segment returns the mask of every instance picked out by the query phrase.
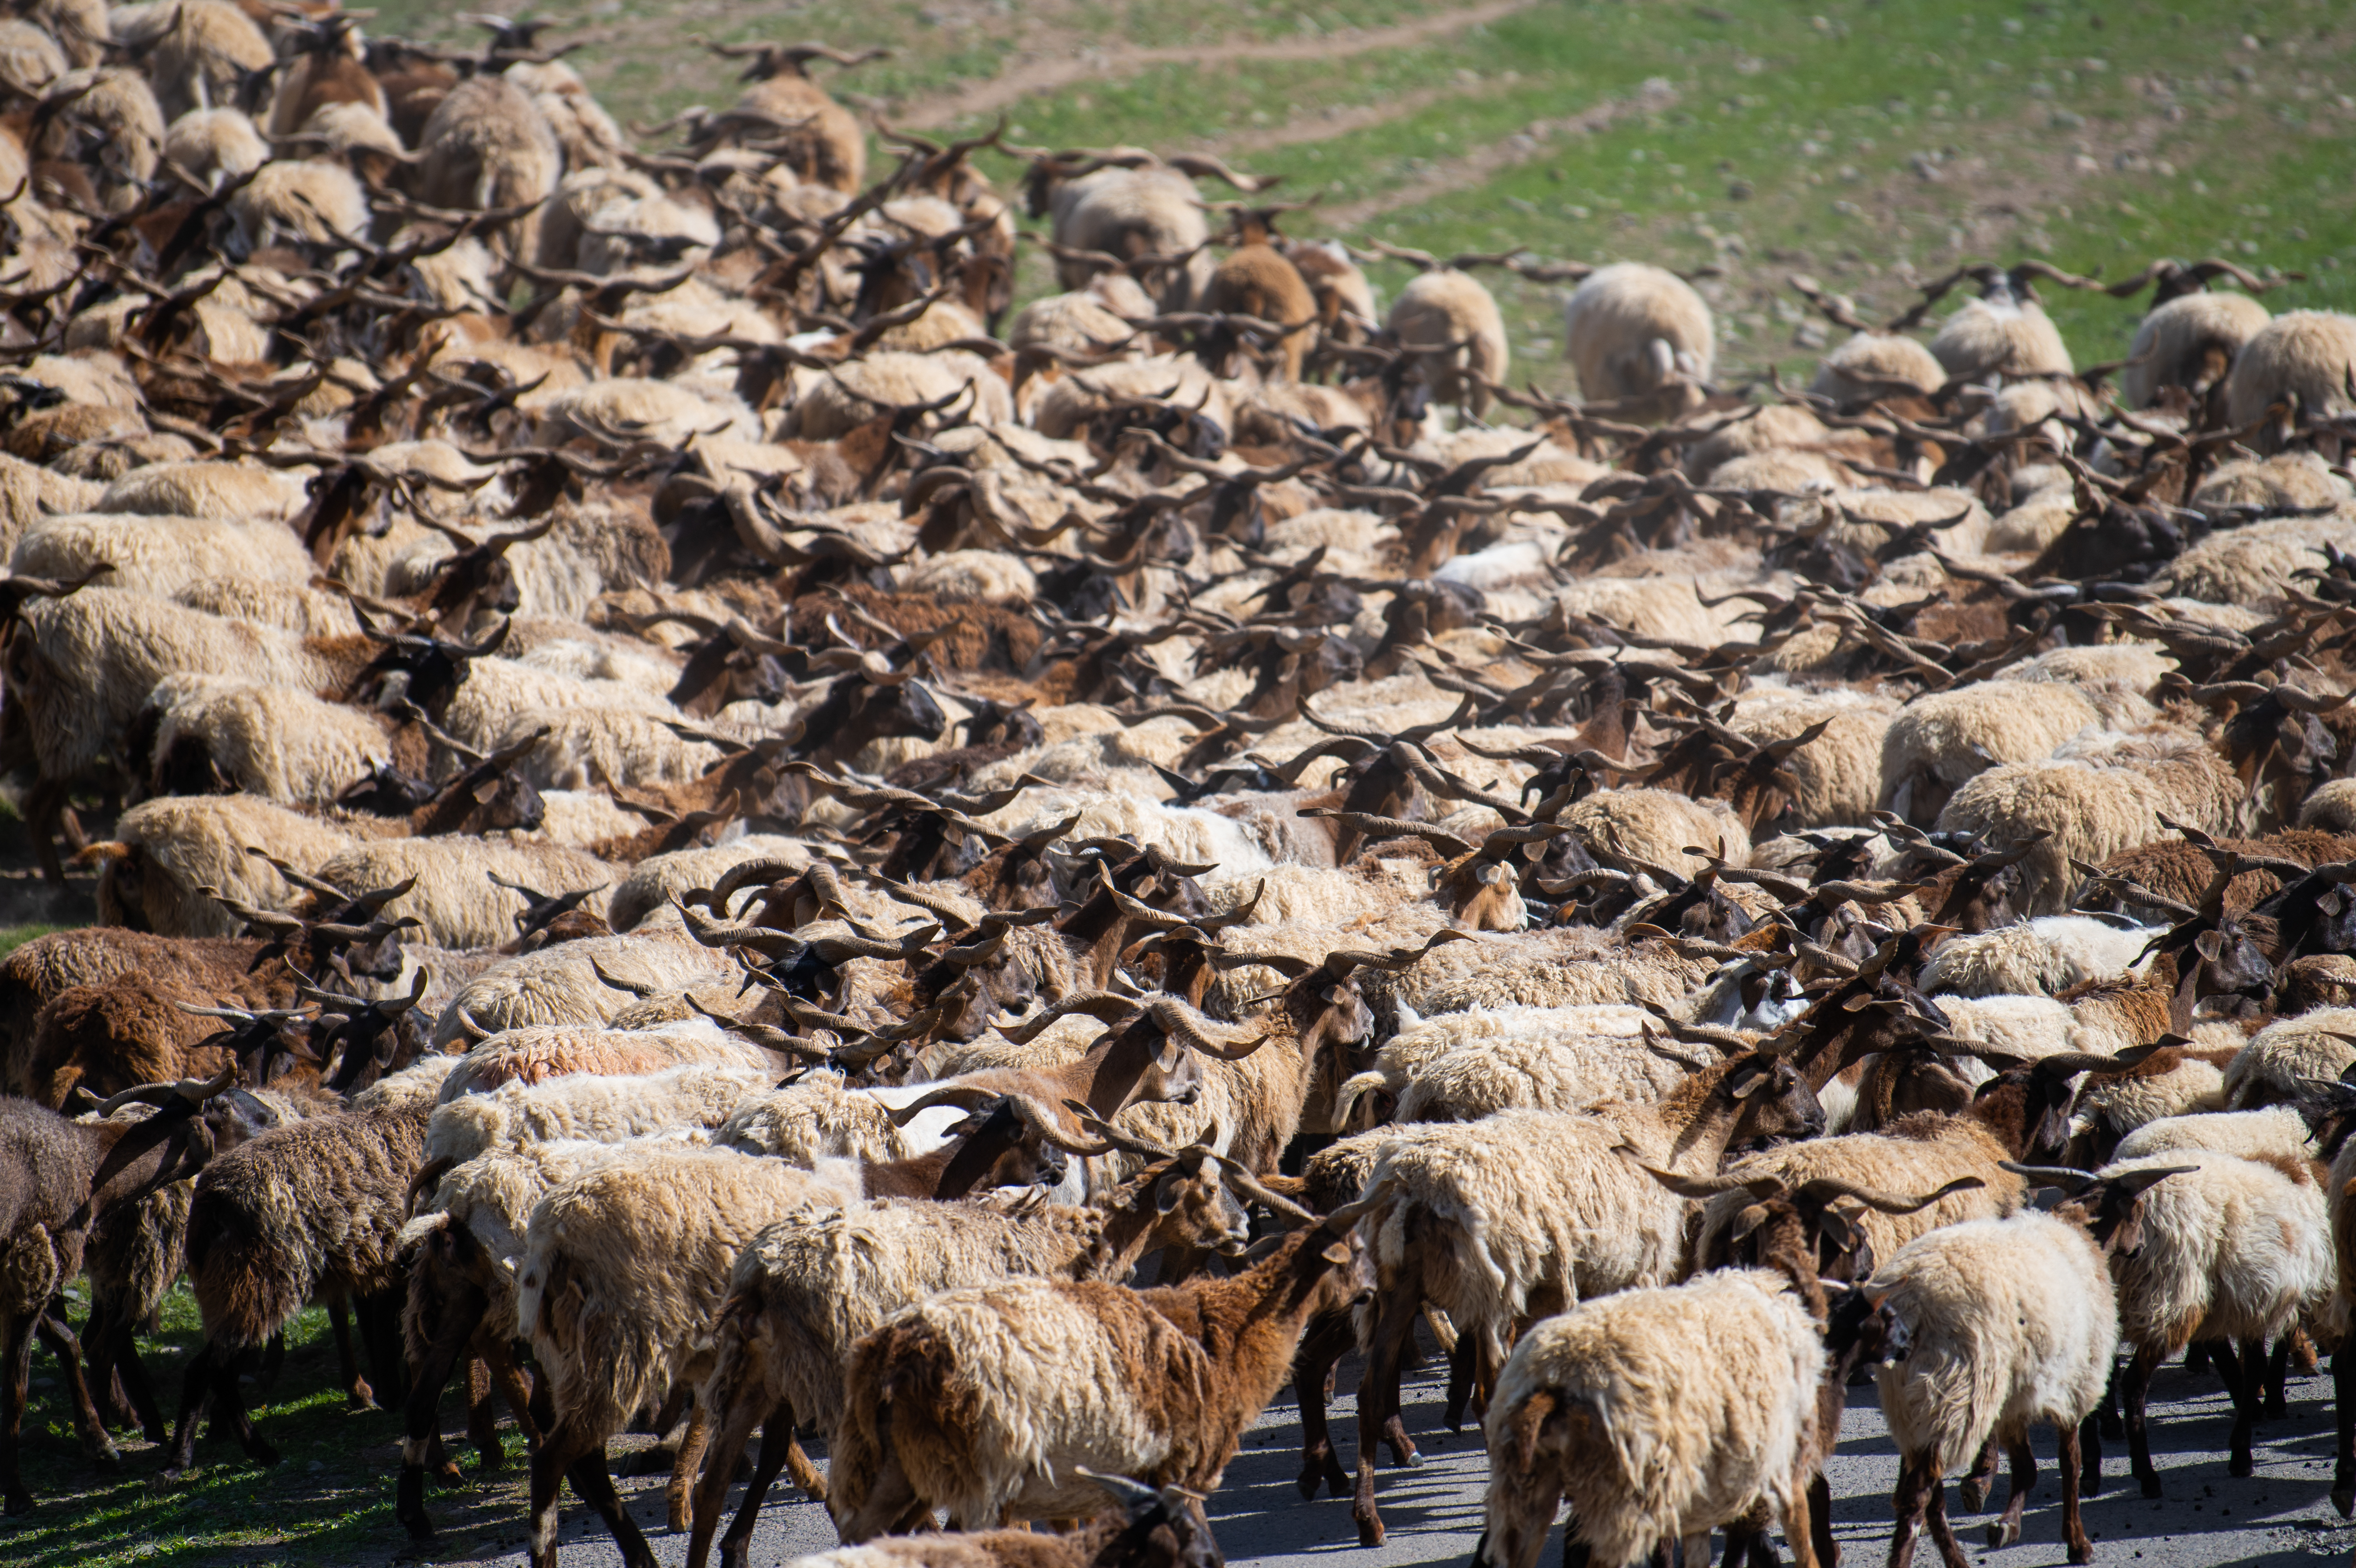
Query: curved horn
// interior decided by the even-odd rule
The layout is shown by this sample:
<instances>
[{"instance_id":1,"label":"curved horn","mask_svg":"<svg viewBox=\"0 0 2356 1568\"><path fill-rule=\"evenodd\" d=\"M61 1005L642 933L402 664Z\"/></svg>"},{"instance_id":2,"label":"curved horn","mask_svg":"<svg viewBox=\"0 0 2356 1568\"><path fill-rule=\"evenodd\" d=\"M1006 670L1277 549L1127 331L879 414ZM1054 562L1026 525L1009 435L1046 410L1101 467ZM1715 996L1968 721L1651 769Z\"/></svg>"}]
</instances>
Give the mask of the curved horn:
<instances>
[{"instance_id":1,"label":"curved horn","mask_svg":"<svg viewBox=\"0 0 2356 1568\"><path fill-rule=\"evenodd\" d=\"M1202 1017L1173 998L1160 997L1148 1004L1145 1011L1154 1026L1168 1037L1202 1054L1226 1061L1240 1061L1249 1056L1274 1037L1274 1030L1265 1030L1241 1042L1218 1042L1205 1034L1196 1020Z\"/></svg>"},{"instance_id":2,"label":"curved horn","mask_svg":"<svg viewBox=\"0 0 2356 1568\"><path fill-rule=\"evenodd\" d=\"M1783 1196L1789 1190L1783 1177L1775 1174L1748 1176L1724 1174L1703 1178L1684 1176L1646 1164L1632 1146L1622 1144L1614 1150L1668 1189L1689 1199L1704 1200L1734 1190L1747 1191L1755 1199L1762 1200Z\"/></svg>"},{"instance_id":3,"label":"curved horn","mask_svg":"<svg viewBox=\"0 0 2356 1568\"><path fill-rule=\"evenodd\" d=\"M905 1126L922 1111L944 1104L948 1104L972 1111L995 1103L1002 1097L998 1092L978 1085L950 1083L941 1085L907 1105L890 1111L888 1115L895 1126Z\"/></svg>"},{"instance_id":4,"label":"curved horn","mask_svg":"<svg viewBox=\"0 0 2356 1568\"><path fill-rule=\"evenodd\" d=\"M1026 1044L1038 1036L1048 1025L1064 1017L1080 1013L1108 1024L1124 1021L1141 1011L1141 1003L1134 998L1106 991L1089 991L1063 998L1020 1020L992 1026L1001 1037L1015 1044Z\"/></svg>"},{"instance_id":5,"label":"curved horn","mask_svg":"<svg viewBox=\"0 0 2356 1568\"><path fill-rule=\"evenodd\" d=\"M1054 1115L1035 1101L1021 1093L1010 1093L1004 1097L1012 1112L1042 1140L1067 1153L1083 1157L1098 1157L1116 1152L1114 1146L1108 1143L1087 1145L1075 1139L1064 1130Z\"/></svg>"},{"instance_id":6,"label":"curved horn","mask_svg":"<svg viewBox=\"0 0 2356 1568\"><path fill-rule=\"evenodd\" d=\"M1213 1151L1209 1156L1225 1172L1227 1184L1251 1200L1301 1225L1315 1225L1324 1218L1266 1187L1248 1167L1234 1158Z\"/></svg>"},{"instance_id":7,"label":"curved horn","mask_svg":"<svg viewBox=\"0 0 2356 1568\"><path fill-rule=\"evenodd\" d=\"M172 1083L159 1083L142 1085L117 1093L101 1104L96 1114L102 1117L112 1115L115 1110L134 1102L161 1105L166 1098L176 1095L194 1104L199 1104L228 1089L236 1079L237 1068L233 1062L224 1066L211 1080L184 1079Z\"/></svg>"},{"instance_id":8,"label":"curved horn","mask_svg":"<svg viewBox=\"0 0 2356 1568\"><path fill-rule=\"evenodd\" d=\"M1954 1193L1981 1189L1986 1184L1980 1177L1967 1176L1956 1179L1926 1194L1916 1197L1905 1197L1835 1178L1817 1178L1805 1182L1792 1194L1796 1202L1812 1197L1822 1203L1843 1197L1855 1199L1881 1212L1894 1215L1914 1213Z\"/></svg>"}]
</instances>

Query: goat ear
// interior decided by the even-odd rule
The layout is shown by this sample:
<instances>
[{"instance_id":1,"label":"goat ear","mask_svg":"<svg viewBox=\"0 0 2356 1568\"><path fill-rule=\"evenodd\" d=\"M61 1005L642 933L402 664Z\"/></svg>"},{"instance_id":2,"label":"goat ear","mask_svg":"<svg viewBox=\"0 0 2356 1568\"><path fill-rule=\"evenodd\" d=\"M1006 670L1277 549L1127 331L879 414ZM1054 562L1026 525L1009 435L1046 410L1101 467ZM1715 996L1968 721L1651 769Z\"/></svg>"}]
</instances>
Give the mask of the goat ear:
<instances>
[{"instance_id":1,"label":"goat ear","mask_svg":"<svg viewBox=\"0 0 2356 1568\"><path fill-rule=\"evenodd\" d=\"M1772 1067L1762 1067L1757 1063L1750 1063L1736 1070L1729 1078L1729 1092L1735 1100L1743 1100L1751 1096L1773 1078Z\"/></svg>"},{"instance_id":2,"label":"goat ear","mask_svg":"<svg viewBox=\"0 0 2356 1568\"><path fill-rule=\"evenodd\" d=\"M1762 1224L1769 1212L1764 1203L1752 1203L1740 1210L1728 1229L1728 1240L1738 1242L1747 1237Z\"/></svg>"},{"instance_id":3,"label":"goat ear","mask_svg":"<svg viewBox=\"0 0 2356 1568\"><path fill-rule=\"evenodd\" d=\"M1322 1250L1320 1255L1326 1263L1338 1266L1346 1265L1351 1260L1351 1249L1346 1240L1337 1240Z\"/></svg>"},{"instance_id":4,"label":"goat ear","mask_svg":"<svg viewBox=\"0 0 2356 1568\"><path fill-rule=\"evenodd\" d=\"M2219 962L2223 949L2223 940L2221 933L2213 929L2202 933L2196 938L2193 946L2201 958L2211 963Z\"/></svg>"},{"instance_id":5,"label":"goat ear","mask_svg":"<svg viewBox=\"0 0 2356 1568\"><path fill-rule=\"evenodd\" d=\"M1175 1208L1178 1200L1178 1177L1175 1171L1164 1175L1156 1184L1154 1194L1155 1206L1158 1212L1167 1214Z\"/></svg>"}]
</instances>

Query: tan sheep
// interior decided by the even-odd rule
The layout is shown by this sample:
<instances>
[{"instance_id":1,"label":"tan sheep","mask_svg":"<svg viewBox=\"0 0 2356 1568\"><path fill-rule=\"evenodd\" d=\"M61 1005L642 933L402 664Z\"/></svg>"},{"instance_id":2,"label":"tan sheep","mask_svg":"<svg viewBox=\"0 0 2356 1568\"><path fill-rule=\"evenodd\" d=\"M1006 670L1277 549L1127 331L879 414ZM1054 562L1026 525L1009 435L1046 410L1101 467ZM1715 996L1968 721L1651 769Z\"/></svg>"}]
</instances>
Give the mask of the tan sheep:
<instances>
[{"instance_id":1,"label":"tan sheep","mask_svg":"<svg viewBox=\"0 0 2356 1568\"><path fill-rule=\"evenodd\" d=\"M2163 389L2180 386L2201 399L2226 377L2241 349L2271 322L2267 308L2246 293L2202 291L2180 295L2158 305L2139 323L2129 349L2129 362L2121 372L2121 400L2127 408L2144 409L2156 400Z\"/></svg>"},{"instance_id":2,"label":"tan sheep","mask_svg":"<svg viewBox=\"0 0 2356 1568\"><path fill-rule=\"evenodd\" d=\"M1821 359L1809 390L1845 405L1912 390L1928 394L1945 383L1947 372L1934 355L1913 337L1861 330Z\"/></svg>"},{"instance_id":3,"label":"tan sheep","mask_svg":"<svg viewBox=\"0 0 2356 1568\"><path fill-rule=\"evenodd\" d=\"M1417 359L1434 402L1460 405L1477 419L1485 413L1492 398L1483 382L1503 382L1510 366L1510 349L1499 308L1488 290L1468 273L1442 267L1421 273L1404 288L1389 312L1387 326L1401 347Z\"/></svg>"},{"instance_id":4,"label":"tan sheep","mask_svg":"<svg viewBox=\"0 0 2356 1568\"><path fill-rule=\"evenodd\" d=\"M1688 383L1708 382L1715 364L1712 315L1697 292L1671 272L1641 263L1621 263L1600 269L1580 283L1565 307L1565 355L1575 366L1582 396L1592 402L1644 397L1681 379Z\"/></svg>"},{"instance_id":5,"label":"tan sheep","mask_svg":"<svg viewBox=\"0 0 2356 1568\"><path fill-rule=\"evenodd\" d=\"M2332 312L2292 311L2273 319L2244 343L2227 379L2227 421L2236 427L2255 423L2274 403L2296 397L2300 413L2306 419L2336 418L2356 411L2356 396L2349 391L2351 373L2356 373L2356 317Z\"/></svg>"}]
</instances>

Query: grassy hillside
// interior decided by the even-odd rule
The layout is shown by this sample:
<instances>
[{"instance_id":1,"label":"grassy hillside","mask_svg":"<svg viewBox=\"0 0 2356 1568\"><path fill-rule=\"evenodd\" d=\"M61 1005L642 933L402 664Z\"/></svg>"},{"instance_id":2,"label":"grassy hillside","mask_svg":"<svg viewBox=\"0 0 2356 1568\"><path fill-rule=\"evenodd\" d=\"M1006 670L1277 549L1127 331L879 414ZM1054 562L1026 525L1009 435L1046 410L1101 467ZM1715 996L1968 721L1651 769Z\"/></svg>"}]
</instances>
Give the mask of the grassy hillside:
<instances>
[{"instance_id":1,"label":"grassy hillside","mask_svg":"<svg viewBox=\"0 0 2356 1568\"><path fill-rule=\"evenodd\" d=\"M2156 254L2220 255L2308 277L2268 298L2275 307L2356 305L2356 166L2344 151L2356 117L2356 9L2319 0L1920 5L1875 0L1732 0L1694 5L1509 0L1459 6L1412 0L1345 0L1307 6L1222 0L1181 5L1145 0L820 0L787 15L734 0L550 0L587 46L573 59L617 114L649 123L688 103L724 104L735 92L733 69L696 42L778 37L893 46L894 58L837 78L838 94L895 123L942 130L985 129L1002 110L1024 143L1209 149L1286 181L1277 194L1318 200L1287 223L1294 234L1375 237L1443 252L1526 244L1543 255L1724 268L1710 284L1734 371L1803 368L1822 340L1784 281L1804 271L1887 315L1903 307L1911 284L1965 260L2044 256L2062 267L2118 278ZM1560 387L1558 290L1493 275L1514 330L1517 377ZM2075 293L2049 302L2082 362L2123 357L2135 307ZM442 7L398 0L380 7L380 29L455 37Z\"/></svg>"}]
</instances>

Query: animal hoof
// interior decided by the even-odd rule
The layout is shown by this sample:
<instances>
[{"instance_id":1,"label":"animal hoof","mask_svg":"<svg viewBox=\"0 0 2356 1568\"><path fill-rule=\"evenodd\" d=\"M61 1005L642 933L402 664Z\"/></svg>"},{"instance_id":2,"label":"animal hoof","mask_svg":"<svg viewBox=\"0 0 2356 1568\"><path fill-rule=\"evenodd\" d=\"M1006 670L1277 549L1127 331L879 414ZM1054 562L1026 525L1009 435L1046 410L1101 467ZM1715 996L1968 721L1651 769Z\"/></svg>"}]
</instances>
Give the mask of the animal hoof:
<instances>
[{"instance_id":1,"label":"animal hoof","mask_svg":"<svg viewBox=\"0 0 2356 1568\"><path fill-rule=\"evenodd\" d=\"M2147 1499L2157 1499L2163 1496L2160 1479L2156 1475L2141 1477L2141 1495Z\"/></svg>"},{"instance_id":2,"label":"animal hoof","mask_svg":"<svg viewBox=\"0 0 2356 1568\"><path fill-rule=\"evenodd\" d=\"M1321 1473L1313 1470L1298 1477L1296 1486L1304 1499L1314 1499L1324 1478Z\"/></svg>"},{"instance_id":3,"label":"animal hoof","mask_svg":"<svg viewBox=\"0 0 2356 1568\"><path fill-rule=\"evenodd\" d=\"M10 1516L17 1516L30 1511L34 1504L29 1494L9 1494L0 1510Z\"/></svg>"},{"instance_id":4,"label":"animal hoof","mask_svg":"<svg viewBox=\"0 0 2356 1568\"><path fill-rule=\"evenodd\" d=\"M2254 1474L2254 1465L2251 1456L2244 1455L2233 1456L2229 1462L2229 1475L2238 1478L2246 1478Z\"/></svg>"},{"instance_id":5,"label":"animal hoof","mask_svg":"<svg viewBox=\"0 0 2356 1568\"><path fill-rule=\"evenodd\" d=\"M1372 1524L1360 1523L1359 1537L1362 1549L1378 1548L1383 1544L1385 1533L1383 1527L1378 1522Z\"/></svg>"},{"instance_id":6,"label":"animal hoof","mask_svg":"<svg viewBox=\"0 0 2356 1568\"><path fill-rule=\"evenodd\" d=\"M1960 1504L1965 1511L1976 1512L1982 1509L1986 1500L1987 1489L1985 1485L1972 1478L1966 1478L1958 1483L1957 1492Z\"/></svg>"},{"instance_id":7,"label":"animal hoof","mask_svg":"<svg viewBox=\"0 0 2356 1568\"><path fill-rule=\"evenodd\" d=\"M2262 1419L2270 1420L2282 1420L2287 1418L2286 1402L2281 1399L2269 1399L2265 1404L2262 1414Z\"/></svg>"},{"instance_id":8,"label":"animal hoof","mask_svg":"<svg viewBox=\"0 0 2356 1568\"><path fill-rule=\"evenodd\" d=\"M1987 1527L1986 1537L1987 1545L1993 1550L2011 1545L2019 1540L2020 1531L2019 1522L2008 1520L1998 1520Z\"/></svg>"},{"instance_id":9,"label":"animal hoof","mask_svg":"<svg viewBox=\"0 0 2356 1568\"><path fill-rule=\"evenodd\" d=\"M2072 1544L2068 1550L2067 1562L2072 1564L2085 1564L2091 1563L2093 1554L2090 1541Z\"/></svg>"},{"instance_id":10,"label":"animal hoof","mask_svg":"<svg viewBox=\"0 0 2356 1568\"><path fill-rule=\"evenodd\" d=\"M250 1451L250 1456L255 1463L265 1467L275 1466L280 1462L281 1456L275 1449L265 1441L256 1438Z\"/></svg>"},{"instance_id":11,"label":"animal hoof","mask_svg":"<svg viewBox=\"0 0 2356 1568\"><path fill-rule=\"evenodd\" d=\"M2344 1520L2356 1516L2356 1488L2336 1486L2331 1494L2331 1500L2336 1509Z\"/></svg>"}]
</instances>

